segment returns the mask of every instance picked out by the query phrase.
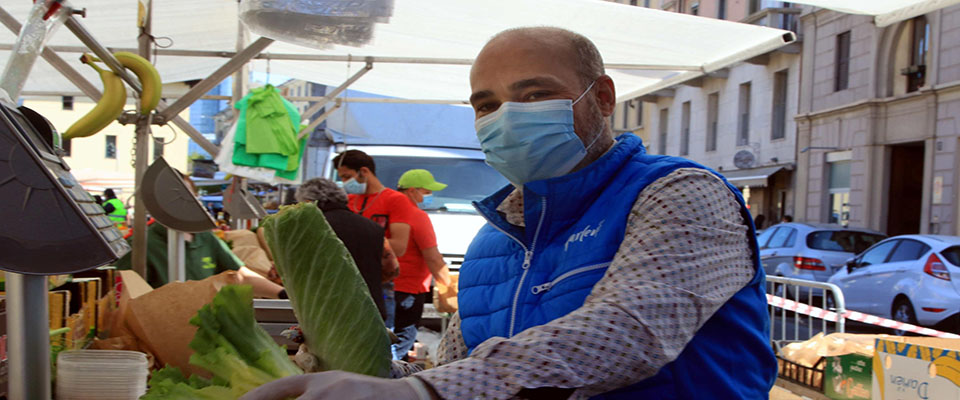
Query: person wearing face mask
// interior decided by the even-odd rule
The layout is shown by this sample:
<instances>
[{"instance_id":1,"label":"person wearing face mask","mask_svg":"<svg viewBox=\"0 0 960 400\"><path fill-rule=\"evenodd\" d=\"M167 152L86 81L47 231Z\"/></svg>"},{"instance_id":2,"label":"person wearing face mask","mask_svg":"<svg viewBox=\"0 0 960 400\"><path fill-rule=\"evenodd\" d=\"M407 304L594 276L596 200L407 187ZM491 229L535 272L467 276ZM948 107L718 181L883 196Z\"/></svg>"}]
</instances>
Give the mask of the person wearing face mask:
<instances>
[{"instance_id":1,"label":"person wearing face mask","mask_svg":"<svg viewBox=\"0 0 960 400\"><path fill-rule=\"evenodd\" d=\"M432 202L433 191L443 190L447 185L436 181L429 171L415 168L404 173L398 181L398 190L407 197L409 202L419 208L411 212L408 218L411 231L405 254L399 258L400 272L394 281L395 289L395 319L394 330L400 341L392 346L394 360L407 360L407 353L413 347L417 334L417 326L421 319L424 303L430 292L431 276L446 286L450 284L449 271L438 249L435 231L428 215L421 209L429 207Z\"/></svg>"},{"instance_id":2,"label":"person wearing face mask","mask_svg":"<svg viewBox=\"0 0 960 400\"><path fill-rule=\"evenodd\" d=\"M386 324L388 328L394 328L394 290L392 281L399 271L398 259L404 255L410 238L411 226L408 219L417 209L415 205L411 205L404 195L383 185L375 175L376 167L373 158L360 150L348 150L336 156L332 161L348 197L348 208L352 211L376 222L385 230L383 291L385 299L387 314Z\"/></svg>"},{"instance_id":3,"label":"person wearing face mask","mask_svg":"<svg viewBox=\"0 0 960 400\"><path fill-rule=\"evenodd\" d=\"M614 138L608 122L617 102L613 80L605 74L601 54L588 38L561 28L539 27L506 30L493 37L474 60L470 76L478 137L488 163L513 183L475 205L488 222L474 238L459 273L458 313L452 318L438 349L439 366L398 380L377 379L339 371L281 379L250 392L243 400L277 399L292 395L304 399L372 398L389 393L391 398L413 399L508 398L681 399L766 399L776 378L777 364L770 343L763 274L751 217L739 192L713 171L686 159L648 154L639 138L629 133Z\"/></svg>"}]
</instances>

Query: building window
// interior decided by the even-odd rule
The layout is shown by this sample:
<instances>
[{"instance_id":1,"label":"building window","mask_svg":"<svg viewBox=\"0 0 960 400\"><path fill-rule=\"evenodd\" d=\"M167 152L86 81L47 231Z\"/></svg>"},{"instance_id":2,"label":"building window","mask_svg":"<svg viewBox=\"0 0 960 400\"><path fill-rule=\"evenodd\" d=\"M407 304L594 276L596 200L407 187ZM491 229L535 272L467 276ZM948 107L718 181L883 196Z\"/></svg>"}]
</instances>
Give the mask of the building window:
<instances>
[{"instance_id":1,"label":"building window","mask_svg":"<svg viewBox=\"0 0 960 400\"><path fill-rule=\"evenodd\" d=\"M668 129L668 125L669 109L665 108L660 110L659 127L659 134L657 146L658 146L658 154L666 154L667 143Z\"/></svg>"},{"instance_id":2,"label":"building window","mask_svg":"<svg viewBox=\"0 0 960 400\"><path fill-rule=\"evenodd\" d=\"M73 110L74 108L74 100L73 96L62 96L62 110Z\"/></svg>"},{"instance_id":3,"label":"building window","mask_svg":"<svg viewBox=\"0 0 960 400\"><path fill-rule=\"evenodd\" d=\"M638 5L638 1L636 0L630 0L629 4L633 6L637 6Z\"/></svg>"},{"instance_id":4,"label":"building window","mask_svg":"<svg viewBox=\"0 0 960 400\"><path fill-rule=\"evenodd\" d=\"M836 40L836 46L834 87L834 91L844 90L848 88L849 78L850 56L850 42L851 38L850 31L848 31L837 35Z\"/></svg>"},{"instance_id":5,"label":"building window","mask_svg":"<svg viewBox=\"0 0 960 400\"><path fill-rule=\"evenodd\" d=\"M635 100L636 110L636 120L637 122L635 126L640 127L644 126L643 125L643 102L639 100Z\"/></svg>"},{"instance_id":6,"label":"building window","mask_svg":"<svg viewBox=\"0 0 960 400\"><path fill-rule=\"evenodd\" d=\"M680 155L684 156L689 155L690 127L690 121L691 103L688 101L682 104L681 136L680 151Z\"/></svg>"},{"instance_id":7,"label":"building window","mask_svg":"<svg viewBox=\"0 0 960 400\"><path fill-rule=\"evenodd\" d=\"M68 157L71 156L72 146L72 140L70 139L64 139L61 141L61 145L64 155L64 156Z\"/></svg>"},{"instance_id":8,"label":"building window","mask_svg":"<svg viewBox=\"0 0 960 400\"><path fill-rule=\"evenodd\" d=\"M737 146L740 146L749 144L750 120L751 92L751 82L740 84L739 91L738 126Z\"/></svg>"},{"instance_id":9,"label":"building window","mask_svg":"<svg viewBox=\"0 0 960 400\"><path fill-rule=\"evenodd\" d=\"M105 135L105 158L110 159L117 159L116 137L115 135Z\"/></svg>"},{"instance_id":10,"label":"building window","mask_svg":"<svg viewBox=\"0 0 960 400\"><path fill-rule=\"evenodd\" d=\"M774 73L774 80L773 104L772 121L772 130L771 139L775 140L785 138L787 117L786 119L787 107L787 85L788 71L784 70Z\"/></svg>"},{"instance_id":11,"label":"building window","mask_svg":"<svg viewBox=\"0 0 960 400\"><path fill-rule=\"evenodd\" d=\"M164 156L164 148L165 144L163 138L156 137L158 138L154 138L153 157L154 161L159 158Z\"/></svg>"},{"instance_id":12,"label":"building window","mask_svg":"<svg viewBox=\"0 0 960 400\"><path fill-rule=\"evenodd\" d=\"M829 171L829 197L828 204L829 210L828 223L834 223L846 226L849 224L850 214L849 207L850 185L850 169L851 163L848 159L843 161L837 161L828 163Z\"/></svg>"},{"instance_id":13,"label":"building window","mask_svg":"<svg viewBox=\"0 0 960 400\"><path fill-rule=\"evenodd\" d=\"M930 31L930 26L925 17L921 16L913 20L912 28L910 65L904 72L907 77L907 92L912 92L916 91L925 84L926 70L925 72L927 56L929 51Z\"/></svg>"},{"instance_id":14,"label":"building window","mask_svg":"<svg viewBox=\"0 0 960 400\"><path fill-rule=\"evenodd\" d=\"M695 3L691 5L690 10L690 14L693 15L699 15L699 3Z\"/></svg>"},{"instance_id":15,"label":"building window","mask_svg":"<svg viewBox=\"0 0 960 400\"><path fill-rule=\"evenodd\" d=\"M718 13L717 18L720 19L725 19L726 17L726 2L727 4L726 0L719 0L718 5Z\"/></svg>"},{"instance_id":16,"label":"building window","mask_svg":"<svg viewBox=\"0 0 960 400\"><path fill-rule=\"evenodd\" d=\"M761 1L759 0L749 0L748 11L748 15L751 15L755 13L760 11L761 5Z\"/></svg>"},{"instance_id":17,"label":"building window","mask_svg":"<svg viewBox=\"0 0 960 400\"><path fill-rule=\"evenodd\" d=\"M650 6L650 0L644 0L643 6L649 8Z\"/></svg>"},{"instance_id":18,"label":"building window","mask_svg":"<svg viewBox=\"0 0 960 400\"><path fill-rule=\"evenodd\" d=\"M719 92L709 94L707 104L707 123L706 152L717 151L718 118L719 104Z\"/></svg>"},{"instance_id":19,"label":"building window","mask_svg":"<svg viewBox=\"0 0 960 400\"><path fill-rule=\"evenodd\" d=\"M631 101L623 102L622 115L622 129L627 131L630 127L629 122L629 118L630 114L629 111L633 105Z\"/></svg>"}]
</instances>

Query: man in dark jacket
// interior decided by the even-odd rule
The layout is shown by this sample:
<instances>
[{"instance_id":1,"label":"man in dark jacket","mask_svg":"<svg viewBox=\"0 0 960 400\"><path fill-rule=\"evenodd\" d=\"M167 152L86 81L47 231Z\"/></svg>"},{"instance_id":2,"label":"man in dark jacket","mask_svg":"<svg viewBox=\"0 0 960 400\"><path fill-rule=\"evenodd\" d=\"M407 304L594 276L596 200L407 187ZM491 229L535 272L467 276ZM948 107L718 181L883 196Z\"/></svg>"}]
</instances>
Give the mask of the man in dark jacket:
<instances>
[{"instance_id":1,"label":"man in dark jacket","mask_svg":"<svg viewBox=\"0 0 960 400\"><path fill-rule=\"evenodd\" d=\"M384 301L381 286L381 273L384 243L384 230L376 223L371 220L350 211L347 206L348 201L346 193L330 180L321 178L314 178L305 182L297 189L295 197L298 202L316 202L317 206L322 210L327 221L351 254L377 306L382 318L386 316Z\"/></svg>"}]
</instances>

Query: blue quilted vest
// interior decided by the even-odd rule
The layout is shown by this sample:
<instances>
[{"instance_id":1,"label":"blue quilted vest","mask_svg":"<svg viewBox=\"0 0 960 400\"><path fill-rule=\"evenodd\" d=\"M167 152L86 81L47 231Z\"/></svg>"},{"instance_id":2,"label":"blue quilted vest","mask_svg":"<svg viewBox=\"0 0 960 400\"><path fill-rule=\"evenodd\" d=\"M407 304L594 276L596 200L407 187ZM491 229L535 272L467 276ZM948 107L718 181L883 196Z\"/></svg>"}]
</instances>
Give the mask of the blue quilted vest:
<instances>
[{"instance_id":1,"label":"blue quilted vest","mask_svg":"<svg viewBox=\"0 0 960 400\"><path fill-rule=\"evenodd\" d=\"M679 168L707 168L688 160L671 157L647 155L640 139L630 133L619 137L612 150L582 170L561 177L528 183L523 189L525 230L511 225L495 210L514 188L509 186L474 206L490 222L480 230L469 248L460 272L458 297L463 336L470 351L490 337L510 337L528 328L548 323L581 307L595 284L601 279L623 240L628 215L639 194L647 185ZM756 242L752 239L754 262L757 272L753 280L737 293L710 318L676 359L662 368L655 376L596 397L609 398L689 399L693 398L746 399L767 398L776 376L776 361L770 346L763 271L760 267ZM727 185L737 197L745 220L750 222L750 237L756 238L751 219L737 188Z\"/></svg>"}]
</instances>

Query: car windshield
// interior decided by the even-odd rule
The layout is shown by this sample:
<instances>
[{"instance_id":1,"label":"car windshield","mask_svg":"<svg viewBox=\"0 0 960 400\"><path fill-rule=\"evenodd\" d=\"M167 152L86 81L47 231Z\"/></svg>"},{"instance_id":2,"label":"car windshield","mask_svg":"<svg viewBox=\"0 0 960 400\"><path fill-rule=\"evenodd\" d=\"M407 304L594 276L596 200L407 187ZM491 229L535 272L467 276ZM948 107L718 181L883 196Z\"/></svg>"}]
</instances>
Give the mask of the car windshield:
<instances>
[{"instance_id":1,"label":"car windshield","mask_svg":"<svg viewBox=\"0 0 960 400\"><path fill-rule=\"evenodd\" d=\"M883 235L865 232L842 230L837 230L833 231L816 231L807 235L807 247L813 249L827 251L845 252L859 254L886 237Z\"/></svg>"},{"instance_id":2,"label":"car windshield","mask_svg":"<svg viewBox=\"0 0 960 400\"><path fill-rule=\"evenodd\" d=\"M479 159L457 158L437 158L390 156L373 156L376 166L376 175L385 186L396 189L398 180L403 173L412 169L425 169L431 172L437 181L449 185L444 190L433 193L433 203L425 210L476 214L476 210L472 207L472 202L482 200L510 183L495 170Z\"/></svg>"}]
</instances>

